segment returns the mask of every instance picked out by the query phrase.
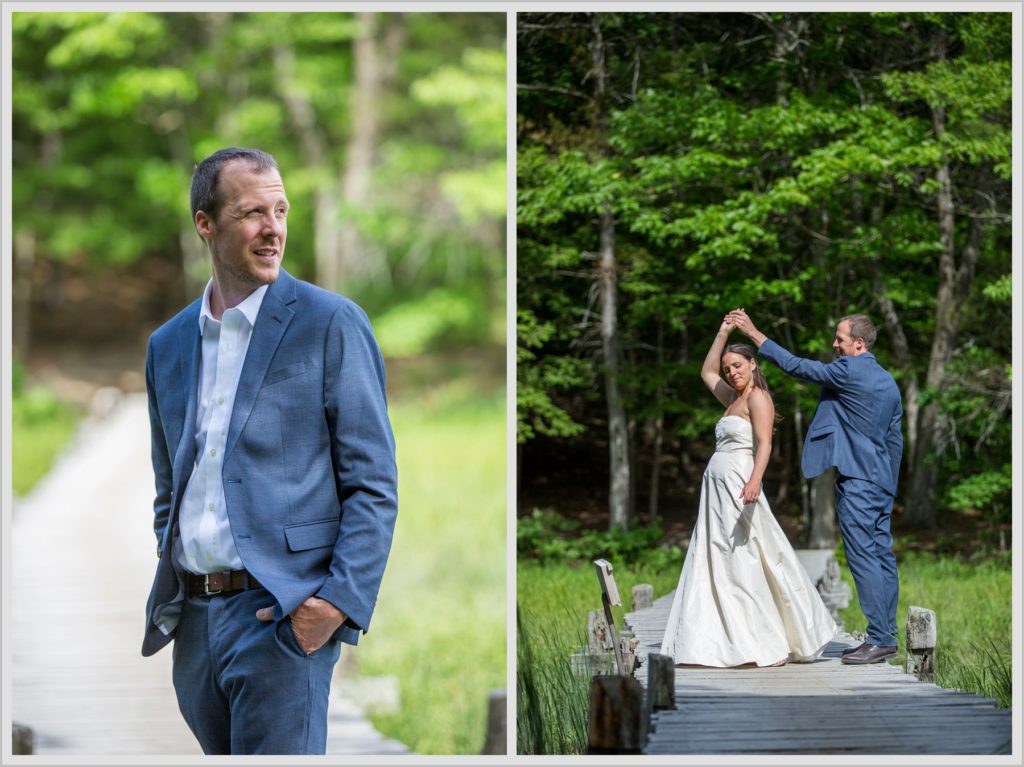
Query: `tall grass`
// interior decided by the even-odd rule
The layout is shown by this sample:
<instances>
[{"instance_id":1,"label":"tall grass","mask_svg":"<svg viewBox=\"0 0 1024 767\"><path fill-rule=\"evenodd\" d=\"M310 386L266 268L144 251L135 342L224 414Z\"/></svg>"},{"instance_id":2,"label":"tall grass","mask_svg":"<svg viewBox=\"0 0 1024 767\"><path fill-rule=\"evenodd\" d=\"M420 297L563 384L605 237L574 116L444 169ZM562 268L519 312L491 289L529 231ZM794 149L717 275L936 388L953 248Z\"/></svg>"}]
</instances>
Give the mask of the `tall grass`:
<instances>
[{"instance_id":1,"label":"tall grass","mask_svg":"<svg viewBox=\"0 0 1024 767\"><path fill-rule=\"evenodd\" d=\"M479 753L484 743L488 690L506 685L505 446L505 387L481 390L478 382L464 376L439 389L398 398L390 406L398 449L399 479L399 510L394 542L370 632L353 652L361 674L398 676L402 701L398 713L371 714L371 721L385 735L396 738L420 754Z\"/></svg>"},{"instance_id":2,"label":"tall grass","mask_svg":"<svg viewBox=\"0 0 1024 767\"><path fill-rule=\"evenodd\" d=\"M586 642L585 631L578 632L576 641L570 641L545 627L542 622L528 620L517 605L517 754L579 754L585 752L588 715L588 693L591 673L575 674L570 666L570 654Z\"/></svg>"},{"instance_id":3,"label":"tall grass","mask_svg":"<svg viewBox=\"0 0 1024 767\"><path fill-rule=\"evenodd\" d=\"M581 754L585 751L590 673L574 675L569 662L570 655L588 642L586 634L587 613L601 608L601 592L593 565L589 562L540 564L528 558L517 563L517 749L519 754ZM630 595L632 586L642 583L652 583L656 595L662 595L675 587L679 574L679 566L675 564L659 569L614 562L613 574L625 605L611 608L616 625L621 630L624 613L631 610Z\"/></svg>"}]
</instances>

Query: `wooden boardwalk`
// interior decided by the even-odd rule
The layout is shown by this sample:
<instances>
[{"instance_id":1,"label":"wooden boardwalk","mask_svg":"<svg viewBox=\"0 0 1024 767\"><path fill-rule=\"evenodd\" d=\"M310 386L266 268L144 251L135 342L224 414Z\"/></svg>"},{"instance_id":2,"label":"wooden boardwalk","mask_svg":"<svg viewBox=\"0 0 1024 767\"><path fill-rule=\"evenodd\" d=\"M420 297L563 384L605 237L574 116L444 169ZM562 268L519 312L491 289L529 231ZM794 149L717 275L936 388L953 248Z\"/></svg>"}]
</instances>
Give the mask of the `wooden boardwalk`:
<instances>
[{"instance_id":1,"label":"wooden boardwalk","mask_svg":"<svg viewBox=\"0 0 1024 767\"><path fill-rule=\"evenodd\" d=\"M126 396L107 419L88 423L48 477L13 508L9 623L5 622L5 647L11 647L11 719L33 729L36 754L62 755L131 754L189 755L202 753L179 713L171 681L171 647L147 659L140 656L145 604L156 561L152 519L153 478L149 462L149 428L145 396ZM328 754L408 754L405 745L383 737L366 721L357 705L344 697L339 672L331 694Z\"/></svg>"},{"instance_id":2,"label":"wooden boardwalk","mask_svg":"<svg viewBox=\"0 0 1024 767\"><path fill-rule=\"evenodd\" d=\"M772 668L745 667L724 669L691 666L675 668L675 710L653 712L646 754L1011 754L1011 711L996 708L992 700L918 681L896 665L845 666L839 661L841 650L860 643L848 634L839 634L817 662ZM640 641L636 654L642 659L659 651L672 599L671 593L655 601L652 607L626 614L625 621ZM636 671L637 678L646 685L647 666L645 662Z\"/></svg>"}]
</instances>

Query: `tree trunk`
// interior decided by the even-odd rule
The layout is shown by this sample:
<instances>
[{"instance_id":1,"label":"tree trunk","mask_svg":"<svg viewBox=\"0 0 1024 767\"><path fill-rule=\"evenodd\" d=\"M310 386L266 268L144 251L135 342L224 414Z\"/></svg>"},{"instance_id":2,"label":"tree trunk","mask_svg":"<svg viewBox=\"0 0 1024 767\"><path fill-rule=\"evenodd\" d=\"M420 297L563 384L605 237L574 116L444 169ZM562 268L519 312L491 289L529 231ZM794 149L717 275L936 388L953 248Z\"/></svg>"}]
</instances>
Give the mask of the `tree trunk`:
<instances>
[{"instance_id":1,"label":"tree trunk","mask_svg":"<svg viewBox=\"0 0 1024 767\"><path fill-rule=\"evenodd\" d=\"M648 511L648 524L654 524L657 519L659 508L660 476L660 465L663 446L664 416L662 405L663 395L663 386L660 382L656 391L655 407L658 415L649 421L652 438L652 461L649 488ZM659 371L664 363L664 351L663 347L664 339L663 327L659 322L657 332L657 363Z\"/></svg>"},{"instance_id":2,"label":"tree trunk","mask_svg":"<svg viewBox=\"0 0 1024 767\"><path fill-rule=\"evenodd\" d=\"M958 331L960 306L966 298L980 247L980 224L974 219L958 270L955 260L955 205L949 161L945 156L936 171L938 219L941 246L938 267L939 284L936 299L934 334L925 383L929 389L940 391L945 381L945 368L952 355ZM930 528L935 526L935 487L937 475L937 454L946 438L946 423L935 401L921 407L907 499L907 521L914 526ZM932 106L932 119L935 136L940 141L945 132L946 115L944 106ZM942 36L937 43L937 59L945 59L945 40Z\"/></svg>"},{"instance_id":3,"label":"tree trunk","mask_svg":"<svg viewBox=\"0 0 1024 767\"><path fill-rule=\"evenodd\" d=\"M316 268L316 281L320 286L333 291L339 288L340 260L338 230L338 196L334 174L328 169L331 161L326 137L319 127L313 104L296 78L294 49L286 42L278 41L273 48L275 79L279 94L285 104L299 140L299 147L304 166L320 170L315 193L313 216L314 220L314 252Z\"/></svg>"},{"instance_id":4,"label":"tree trunk","mask_svg":"<svg viewBox=\"0 0 1024 767\"><path fill-rule=\"evenodd\" d=\"M34 229L25 229L16 232L13 239L14 253L14 262L12 288L12 343L15 357L24 362L28 360L31 352L31 316L33 277L36 258L37 238Z\"/></svg>"},{"instance_id":5,"label":"tree trunk","mask_svg":"<svg viewBox=\"0 0 1024 767\"><path fill-rule=\"evenodd\" d=\"M793 405L795 448L794 463L798 466L800 465L803 446L803 417L798 398L794 396ZM811 516L808 483L801 474L799 481L801 496L801 503L802 517L805 523L809 525Z\"/></svg>"},{"instance_id":6,"label":"tree trunk","mask_svg":"<svg viewBox=\"0 0 1024 767\"><path fill-rule=\"evenodd\" d=\"M356 16L361 30L353 45L355 81L352 102L352 130L345 152L345 165L340 184L342 209L355 210L365 205L369 196L370 184L380 129L381 94L393 77L394 70L391 65L396 59L404 40L404 24L390 24L384 39L383 58L379 49L381 14L360 11ZM347 216L338 227L338 260L332 288L337 289L350 278L388 281L391 277L382 253L366 247L355 222Z\"/></svg>"},{"instance_id":7,"label":"tree trunk","mask_svg":"<svg viewBox=\"0 0 1024 767\"><path fill-rule=\"evenodd\" d=\"M833 549L836 544L836 512L835 489L836 472L833 468L811 480L811 517L808 544L808 548Z\"/></svg>"},{"instance_id":8,"label":"tree trunk","mask_svg":"<svg viewBox=\"0 0 1024 767\"><path fill-rule=\"evenodd\" d=\"M599 280L601 307L601 335L605 374L605 388L608 413L610 482L609 498L610 528L628 529L630 514L630 479L628 425L619 380L619 344L617 326L617 269L614 246L614 217L607 203L601 217Z\"/></svg>"}]
</instances>

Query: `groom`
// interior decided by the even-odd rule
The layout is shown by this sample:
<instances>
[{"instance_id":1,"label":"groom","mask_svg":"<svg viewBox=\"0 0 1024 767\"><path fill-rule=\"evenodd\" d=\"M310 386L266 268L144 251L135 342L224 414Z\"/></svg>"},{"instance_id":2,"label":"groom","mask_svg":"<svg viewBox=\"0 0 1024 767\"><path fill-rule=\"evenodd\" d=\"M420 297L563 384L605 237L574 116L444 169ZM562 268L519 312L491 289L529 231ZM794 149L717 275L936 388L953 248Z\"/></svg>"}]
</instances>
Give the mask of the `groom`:
<instances>
[{"instance_id":1,"label":"groom","mask_svg":"<svg viewBox=\"0 0 1024 767\"><path fill-rule=\"evenodd\" d=\"M195 168L191 194L194 226L210 252L212 276L202 296L157 330L150 339L146 369L156 490L154 527L160 558L148 603L143 655L150 656L173 640L173 681L182 715L207 754L325 754L329 689L341 642L354 644L367 632L390 547L397 510L395 446L387 412L383 362L367 317L353 302L290 276L281 266L287 235L288 198L275 160L264 151L231 147L214 152Z\"/></svg>"},{"instance_id":2,"label":"groom","mask_svg":"<svg viewBox=\"0 0 1024 767\"><path fill-rule=\"evenodd\" d=\"M822 386L818 407L807 433L803 451L802 470L807 479L819 475L834 466L838 472L836 484L837 512L847 560L868 625L867 642L843 654L843 664L872 664L896 653L898 577L890 530L890 521L902 453L902 408L900 392L892 376L881 367L870 350L878 333L868 317L858 314L843 317L838 323L833 348L839 358L827 364L794 356L757 329L743 309L731 311L727 318L758 346L759 354L791 376Z\"/></svg>"}]
</instances>

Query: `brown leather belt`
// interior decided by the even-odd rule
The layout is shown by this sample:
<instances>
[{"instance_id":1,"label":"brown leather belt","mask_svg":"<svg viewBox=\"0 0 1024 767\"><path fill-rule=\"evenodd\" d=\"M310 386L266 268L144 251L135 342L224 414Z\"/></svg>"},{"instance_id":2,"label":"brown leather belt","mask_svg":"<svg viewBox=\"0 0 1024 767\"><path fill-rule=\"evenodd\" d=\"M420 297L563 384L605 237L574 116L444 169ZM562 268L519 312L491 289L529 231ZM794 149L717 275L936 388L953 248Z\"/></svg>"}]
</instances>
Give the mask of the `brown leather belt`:
<instances>
[{"instance_id":1,"label":"brown leather belt","mask_svg":"<svg viewBox=\"0 0 1024 767\"><path fill-rule=\"evenodd\" d=\"M204 596L220 594L230 594L253 588L260 588L261 584L244 569L235 571L225 571L201 575L191 574L187 575L187 588L188 596Z\"/></svg>"}]
</instances>

